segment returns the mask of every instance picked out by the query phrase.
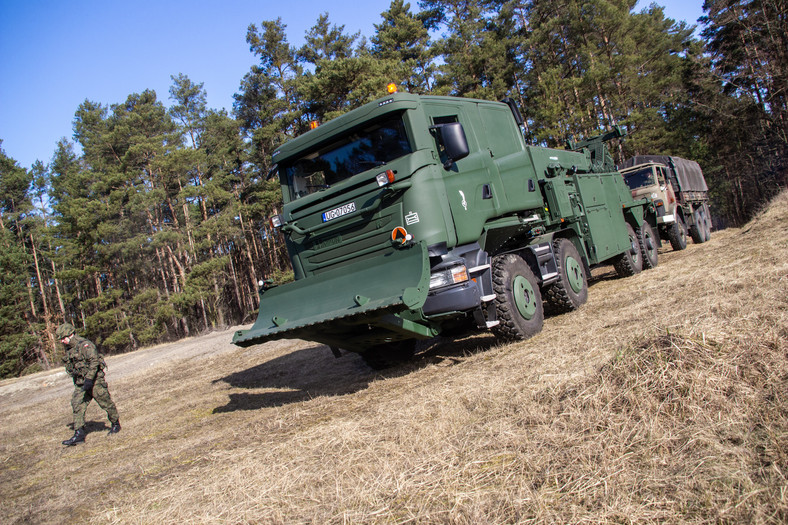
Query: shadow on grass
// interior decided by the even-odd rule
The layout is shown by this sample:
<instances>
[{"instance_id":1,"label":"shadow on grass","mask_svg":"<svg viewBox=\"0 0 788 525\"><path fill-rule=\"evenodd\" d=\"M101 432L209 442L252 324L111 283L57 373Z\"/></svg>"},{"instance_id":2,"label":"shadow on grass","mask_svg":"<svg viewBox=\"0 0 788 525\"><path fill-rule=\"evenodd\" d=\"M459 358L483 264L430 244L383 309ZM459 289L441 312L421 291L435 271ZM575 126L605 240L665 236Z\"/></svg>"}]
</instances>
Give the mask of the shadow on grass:
<instances>
[{"instance_id":1,"label":"shadow on grass","mask_svg":"<svg viewBox=\"0 0 788 525\"><path fill-rule=\"evenodd\" d=\"M100 432L109 431L110 427L107 422L86 421L84 427L87 435L88 435L94 432ZM74 430L74 426L73 422L66 425L67 429Z\"/></svg>"},{"instance_id":2,"label":"shadow on grass","mask_svg":"<svg viewBox=\"0 0 788 525\"><path fill-rule=\"evenodd\" d=\"M213 381L217 383L224 382L235 388L251 390L265 389L277 391L255 392L230 392L228 404L214 408L213 413L233 412L239 410L254 410L291 404L323 396L338 396L355 393L367 387L371 381L405 375L430 365L439 364L443 366L459 364L467 356L490 348L497 344L494 337L486 333L462 338L448 338L440 337L420 342L414 359L384 370L374 370L367 366L359 354L345 351L340 359L335 358L326 346L320 345L295 351Z\"/></svg>"}]
</instances>

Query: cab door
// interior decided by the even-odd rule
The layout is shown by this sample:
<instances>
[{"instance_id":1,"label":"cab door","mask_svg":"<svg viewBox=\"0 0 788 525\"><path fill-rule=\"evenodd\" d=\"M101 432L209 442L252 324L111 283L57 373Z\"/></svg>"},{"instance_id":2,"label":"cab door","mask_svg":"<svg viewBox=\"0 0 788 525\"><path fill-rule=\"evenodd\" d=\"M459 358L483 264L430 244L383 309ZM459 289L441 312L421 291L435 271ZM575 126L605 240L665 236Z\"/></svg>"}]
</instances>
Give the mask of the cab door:
<instances>
[{"instance_id":1,"label":"cab door","mask_svg":"<svg viewBox=\"0 0 788 525\"><path fill-rule=\"evenodd\" d=\"M462 124L470 151L468 156L455 162L447 169L442 168L443 181L456 232L456 244L461 245L478 241L486 221L495 215L496 199L493 189L493 179L495 167L491 160L492 152L480 142L477 130L483 129L474 105L468 104L459 105L446 103L434 102L425 108L429 122L433 126L454 122ZM437 153L442 164L447 160L437 133L433 133Z\"/></svg>"}]
</instances>

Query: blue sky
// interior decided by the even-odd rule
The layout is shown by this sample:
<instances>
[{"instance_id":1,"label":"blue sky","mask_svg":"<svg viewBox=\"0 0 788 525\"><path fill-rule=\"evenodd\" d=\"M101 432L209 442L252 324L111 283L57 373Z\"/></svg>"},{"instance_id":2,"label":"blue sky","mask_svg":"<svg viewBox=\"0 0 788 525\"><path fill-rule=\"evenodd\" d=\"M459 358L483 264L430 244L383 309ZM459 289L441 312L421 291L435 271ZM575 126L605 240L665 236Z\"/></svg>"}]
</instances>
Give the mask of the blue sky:
<instances>
[{"instance_id":1,"label":"blue sky","mask_svg":"<svg viewBox=\"0 0 788 525\"><path fill-rule=\"evenodd\" d=\"M83 0L0 0L0 137L5 153L27 169L36 159L49 164L60 137L72 138L72 120L77 107L86 99L106 105L123 102L130 94L153 88L164 105L169 106L170 75L185 74L194 82L204 84L210 108L230 110L241 80L255 62L245 41L247 26L280 17L287 26L289 43L298 46L321 13L328 12L331 24L344 25L346 33L360 32L369 37L381 20L380 13L388 9L391 0L322 1L312 0L273 1L269 0L137 0L130 2ZM703 0L657 0L657 4L665 6L667 16L694 24L702 12ZM646 7L650 1L640 0L636 10ZM411 0L412 10L418 10L418 0Z\"/></svg>"}]
</instances>

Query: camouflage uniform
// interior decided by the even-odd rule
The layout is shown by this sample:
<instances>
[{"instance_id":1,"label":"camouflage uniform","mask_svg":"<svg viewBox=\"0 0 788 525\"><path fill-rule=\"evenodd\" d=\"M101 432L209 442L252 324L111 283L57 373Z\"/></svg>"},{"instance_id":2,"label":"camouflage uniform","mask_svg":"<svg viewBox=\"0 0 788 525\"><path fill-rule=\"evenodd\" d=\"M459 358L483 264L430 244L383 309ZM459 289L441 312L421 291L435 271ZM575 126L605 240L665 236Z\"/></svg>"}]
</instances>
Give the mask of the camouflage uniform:
<instances>
[{"instance_id":1,"label":"camouflage uniform","mask_svg":"<svg viewBox=\"0 0 788 525\"><path fill-rule=\"evenodd\" d=\"M110 396L104 372L106 365L103 358L99 354L94 344L88 340L73 334L66 348L66 352L63 359L67 373L72 377L75 387L72 397L71 404L73 409L74 425L75 430L84 427L85 422L84 418L89 402L94 399L106 412L111 424L116 424L120 418L116 407ZM85 383L93 380L93 389L83 390Z\"/></svg>"}]
</instances>

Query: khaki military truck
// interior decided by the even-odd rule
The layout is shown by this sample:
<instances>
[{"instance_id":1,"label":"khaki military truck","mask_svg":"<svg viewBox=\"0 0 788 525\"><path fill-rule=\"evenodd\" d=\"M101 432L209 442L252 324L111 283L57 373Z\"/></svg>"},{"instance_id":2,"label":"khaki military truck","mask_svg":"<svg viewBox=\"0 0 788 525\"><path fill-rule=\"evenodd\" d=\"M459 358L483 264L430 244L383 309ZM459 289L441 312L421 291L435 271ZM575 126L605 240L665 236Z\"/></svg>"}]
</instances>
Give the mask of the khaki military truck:
<instances>
[{"instance_id":1,"label":"khaki military truck","mask_svg":"<svg viewBox=\"0 0 788 525\"><path fill-rule=\"evenodd\" d=\"M682 250L686 247L688 233L694 243L703 243L710 239L711 220L708 202L708 188L701 169L697 162L677 157L653 155L631 157L624 164L624 168L620 170L634 198L651 197L657 208L658 233L661 239L667 239L674 250Z\"/></svg>"}]
</instances>

